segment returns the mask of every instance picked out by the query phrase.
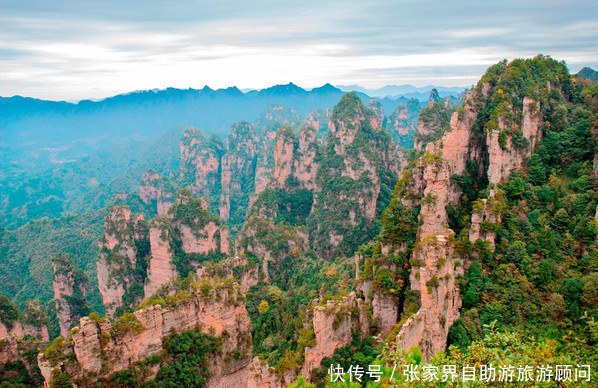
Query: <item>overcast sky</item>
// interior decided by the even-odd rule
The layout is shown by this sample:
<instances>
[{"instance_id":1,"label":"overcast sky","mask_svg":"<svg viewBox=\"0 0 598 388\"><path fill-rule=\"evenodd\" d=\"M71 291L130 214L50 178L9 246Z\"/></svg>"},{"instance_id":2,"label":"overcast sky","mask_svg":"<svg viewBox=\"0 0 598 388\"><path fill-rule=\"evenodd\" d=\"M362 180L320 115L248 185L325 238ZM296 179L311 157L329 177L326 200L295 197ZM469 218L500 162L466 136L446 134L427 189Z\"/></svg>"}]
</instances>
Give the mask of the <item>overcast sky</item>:
<instances>
[{"instance_id":1,"label":"overcast sky","mask_svg":"<svg viewBox=\"0 0 598 388\"><path fill-rule=\"evenodd\" d=\"M307 0L290 2L262 0L233 1L121 0L86 1L82 0L0 0L0 96L22 95L48 99L72 100L104 97L128 91L170 87L219 88L235 85L241 88L260 88L291 82L307 88L325 84L358 84L372 88L392 84L466 86L474 84L488 66L504 58L531 57L541 52L566 62L573 73L585 65L598 69L598 1L573 2L541 0L473 1L399 1Z\"/></svg>"}]
</instances>

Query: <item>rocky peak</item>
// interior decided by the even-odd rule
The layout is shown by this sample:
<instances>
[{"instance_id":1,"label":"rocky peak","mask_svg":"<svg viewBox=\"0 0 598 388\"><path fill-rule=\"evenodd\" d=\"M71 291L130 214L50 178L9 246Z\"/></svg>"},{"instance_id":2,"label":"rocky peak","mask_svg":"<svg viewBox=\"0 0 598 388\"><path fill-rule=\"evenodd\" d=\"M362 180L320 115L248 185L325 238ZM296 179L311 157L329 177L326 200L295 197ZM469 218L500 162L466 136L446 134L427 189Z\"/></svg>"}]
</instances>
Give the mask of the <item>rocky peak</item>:
<instances>
[{"instance_id":1,"label":"rocky peak","mask_svg":"<svg viewBox=\"0 0 598 388\"><path fill-rule=\"evenodd\" d=\"M108 318L86 317L80 319L79 326L73 329L71 337L63 340L53 351L38 355L38 363L47 384L51 384L52 377L55 370L68 374L77 385L88 385L101 381L107 385L115 373L129 369L139 378L139 384L154 380L161 366L168 365L169 357L161 357L157 363L150 364L143 374L143 361L151 356L162 355L166 352L163 347L168 337L183 332L198 331L217 338L220 345L207 364L210 374L207 387L243 386L249 379L249 366L251 362L251 337L249 317L245 308L245 302L238 286L231 279L214 281L199 278L194 285L166 299L149 301L145 306L112 322Z\"/></svg>"},{"instance_id":2,"label":"rocky peak","mask_svg":"<svg viewBox=\"0 0 598 388\"><path fill-rule=\"evenodd\" d=\"M86 313L88 309L85 297L85 289L88 281L87 277L82 270L76 267L72 259L66 254L58 254L52 258L54 299L60 330L61 336L67 336L72 323Z\"/></svg>"},{"instance_id":3,"label":"rocky peak","mask_svg":"<svg viewBox=\"0 0 598 388\"><path fill-rule=\"evenodd\" d=\"M508 178L511 173L521 168L542 135L541 130L542 117L539 104L533 96L551 93L558 88L557 72L534 72L539 79L528 79L524 90L510 78L519 71L508 72L510 67L531 66L536 64L515 61L510 64L502 63L491 68L478 85L467 93L463 106L447 117L446 104L434 104L421 111L416 144L423 154L404 175L397 186L389 211L397 221L386 224L380 248L382 254L396 256L400 253L410 258L408 262L401 262L394 270L391 264L377 259L366 259L366 278L377 271L390 269L394 276L409 286L409 290L396 299L403 304L399 323L392 332L397 334L397 342L407 349L415 345L420 347L426 359L445 348L450 326L458 319L461 300L455 280L469 264L456 250L456 242L470 239L473 244L479 237L492 248L494 239L493 232L481 231L480 224L484 222L499 223L504 205L504 193L496 186L500 181ZM463 230L457 238L449 225L448 208L457 208L463 200L461 183L465 177L476 181L478 198L465 199L474 202L470 228ZM549 67L559 67L548 58L539 58ZM417 304L406 303L415 297ZM532 93L528 92L532 85L537 89ZM401 268L412 268L407 274ZM418 306L417 311L407 306ZM408 283L404 277L409 274ZM544 77L553 78L548 82Z\"/></svg>"},{"instance_id":4,"label":"rocky peak","mask_svg":"<svg viewBox=\"0 0 598 388\"><path fill-rule=\"evenodd\" d=\"M180 151L179 181L190 184L190 188L195 195L202 195L211 200L211 204L217 204L217 199L212 197L216 195L220 192L220 173L221 159L224 152L224 148L218 136L214 135L208 138L199 130L194 128L190 128L185 131L181 140Z\"/></svg>"},{"instance_id":5,"label":"rocky peak","mask_svg":"<svg viewBox=\"0 0 598 388\"><path fill-rule=\"evenodd\" d=\"M329 129L335 145L336 154L345 154L345 147L352 143L358 131L364 127L379 129L381 127L379 118L374 112L366 108L355 93L347 93L341 99L334 109L331 116L329 124Z\"/></svg>"},{"instance_id":6,"label":"rocky peak","mask_svg":"<svg viewBox=\"0 0 598 388\"><path fill-rule=\"evenodd\" d=\"M227 139L227 153L234 153L238 155L247 155L252 158L257 152L256 135L253 126L247 122L243 121L232 125L230 135Z\"/></svg>"},{"instance_id":7,"label":"rocky peak","mask_svg":"<svg viewBox=\"0 0 598 388\"><path fill-rule=\"evenodd\" d=\"M177 200L165 216L157 217L150 221L149 234L150 254L144 292L146 297L153 295L159 288L168 283L177 275L186 278L189 274L194 272L197 265L204 256L215 253L225 255L229 253L228 230L221 222L219 218L208 211L207 199L201 197L195 198L189 189L180 189L177 195Z\"/></svg>"},{"instance_id":8,"label":"rocky peak","mask_svg":"<svg viewBox=\"0 0 598 388\"><path fill-rule=\"evenodd\" d=\"M140 197L145 204L156 203L156 209L158 214L165 214L172 203L174 199L174 189L170 183L159 174L156 170L151 169L143 174L142 181L140 188Z\"/></svg>"},{"instance_id":9,"label":"rocky peak","mask_svg":"<svg viewBox=\"0 0 598 388\"><path fill-rule=\"evenodd\" d=\"M385 124L385 128L391 135L396 144L406 148L413 148L413 137L417 127L418 117L421 110L421 105L417 99L412 98L404 104L399 104L393 112L388 118Z\"/></svg>"},{"instance_id":10,"label":"rocky peak","mask_svg":"<svg viewBox=\"0 0 598 388\"><path fill-rule=\"evenodd\" d=\"M296 136L289 127L282 127L278 132L276 136L276 142L274 152L274 170L272 175L273 185L279 187L284 187L288 178L291 177L296 147L298 147L298 140Z\"/></svg>"},{"instance_id":11,"label":"rocky peak","mask_svg":"<svg viewBox=\"0 0 598 388\"><path fill-rule=\"evenodd\" d=\"M368 105L368 108L374 111L378 117L380 123L383 123L385 119L385 115L384 113L383 106L379 101L378 99L374 98L370 98Z\"/></svg>"},{"instance_id":12,"label":"rocky peak","mask_svg":"<svg viewBox=\"0 0 598 388\"><path fill-rule=\"evenodd\" d=\"M123 313L122 309L131 308L143 298L139 284L143 284L145 277L145 260L149 252L149 237L148 226L142 214L132 215L130 209L125 206L114 206L106 218L104 229L104 237L99 241L100 255L97 264L97 274L99 288L107 314L112 317ZM123 298L128 301L124 306Z\"/></svg>"},{"instance_id":13,"label":"rocky peak","mask_svg":"<svg viewBox=\"0 0 598 388\"><path fill-rule=\"evenodd\" d=\"M429 98L428 101L428 107L429 107L441 101L441 99L437 90L438 89L433 88L430 92Z\"/></svg>"},{"instance_id":14,"label":"rocky peak","mask_svg":"<svg viewBox=\"0 0 598 388\"><path fill-rule=\"evenodd\" d=\"M288 127L282 127L278 132L274 152L274 168L270 187L274 188L296 190L306 188L311 190L314 189L317 166L316 161L316 156L319 151L319 145L316 140L316 130L312 127L308 126L303 128L298 136Z\"/></svg>"}]
</instances>

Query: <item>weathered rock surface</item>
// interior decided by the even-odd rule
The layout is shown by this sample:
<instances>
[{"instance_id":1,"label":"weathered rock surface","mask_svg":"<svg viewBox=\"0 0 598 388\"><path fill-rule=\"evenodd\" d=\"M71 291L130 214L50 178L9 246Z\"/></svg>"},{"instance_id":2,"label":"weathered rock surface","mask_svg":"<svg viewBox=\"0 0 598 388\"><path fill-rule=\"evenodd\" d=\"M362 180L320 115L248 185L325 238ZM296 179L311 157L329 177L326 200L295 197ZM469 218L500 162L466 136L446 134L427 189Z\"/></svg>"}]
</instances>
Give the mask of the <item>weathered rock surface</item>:
<instances>
[{"instance_id":1,"label":"weathered rock surface","mask_svg":"<svg viewBox=\"0 0 598 388\"><path fill-rule=\"evenodd\" d=\"M140 197L145 204L156 203L156 210L159 215L165 214L174 201L175 195L176 193L173 187L155 170L149 170L143 174L142 180L142 184L140 187Z\"/></svg>"},{"instance_id":2,"label":"weathered rock surface","mask_svg":"<svg viewBox=\"0 0 598 388\"><path fill-rule=\"evenodd\" d=\"M146 252L139 252L138 247L143 249L142 244L136 242L148 240L147 226L142 214L132 215L130 209L124 206L114 206L106 219L104 230L104 238L99 242L100 256L97 262L97 273L99 289L108 316L114 316L116 309L123 307L123 296L137 280L133 275L139 255L141 260ZM132 304L126 307L131 307L140 301L139 297L133 299Z\"/></svg>"},{"instance_id":3,"label":"weathered rock surface","mask_svg":"<svg viewBox=\"0 0 598 388\"><path fill-rule=\"evenodd\" d=\"M190 128L184 132L181 142L180 151L179 180L190 183L190 188L195 195L201 194L207 198L211 198L219 193L220 189L220 170L221 158L224 152L224 147L218 138L213 136L209 139L199 130L194 128Z\"/></svg>"},{"instance_id":4,"label":"weathered rock surface","mask_svg":"<svg viewBox=\"0 0 598 388\"><path fill-rule=\"evenodd\" d=\"M247 177L253 177L255 173L254 166L254 159L258 152L258 142L253 128L248 122L242 122L232 126L230 135L227 140L226 152L221 160L221 187L220 216L222 220L226 221L230 218L231 206L231 197L233 201L248 191L248 186L251 180L247 180Z\"/></svg>"},{"instance_id":5,"label":"weathered rock surface","mask_svg":"<svg viewBox=\"0 0 598 388\"><path fill-rule=\"evenodd\" d=\"M65 254L60 254L52 258L53 276L53 286L55 306L61 335L66 337L73 322L80 318L77 311L72 308L72 303L81 303L85 304L85 298L87 279L81 270L75 266L71 258ZM80 308L84 306L77 306Z\"/></svg>"},{"instance_id":6,"label":"weathered rock surface","mask_svg":"<svg viewBox=\"0 0 598 388\"><path fill-rule=\"evenodd\" d=\"M336 301L328 300L325 306L316 306L313 310L313 328L315 335L315 346L305 348L305 360L300 373L306 378L310 378L313 370L320 367L321 360L325 357L330 357L337 348L343 347L351 343L352 339L352 330L355 330L365 335L369 333L369 321L367 317L367 309L362 300L357 298L354 292Z\"/></svg>"},{"instance_id":7,"label":"weathered rock surface","mask_svg":"<svg viewBox=\"0 0 598 388\"><path fill-rule=\"evenodd\" d=\"M421 105L417 99L410 99L406 104L399 104L392 114L386 119L385 128L391 135L396 144L406 148L412 148L414 140L413 137L417 127L418 117L421 110Z\"/></svg>"},{"instance_id":8,"label":"weathered rock surface","mask_svg":"<svg viewBox=\"0 0 598 388\"><path fill-rule=\"evenodd\" d=\"M180 190L176 201L166 215L151 220L149 230L150 255L144 289L145 298L153 295L157 290L179 274L173 260L177 246L183 255L189 255L190 266L194 265L194 257L217 252L225 254L229 254L228 229L222 226L220 220L209 212L206 200L202 197L196 199L189 190Z\"/></svg>"},{"instance_id":9,"label":"weathered rock surface","mask_svg":"<svg viewBox=\"0 0 598 388\"><path fill-rule=\"evenodd\" d=\"M456 207L462 191L450 178L455 175L473 174L477 176L486 173L490 185L489 196L478 201L474 206L469 237L472 242L480 238L494 247L494 233L480 228L484 224L499 222L504 204L504 192L494 189L496 183L509 177L512 172L522 167L525 159L529 157L541 134L538 104L526 96L522 102L523 111L505 116L491 116L490 122L483 124L486 129L482 134L476 127L480 110L485 107L494 91L492 85L480 84L477 88L468 92L463 107L452 115L449 129L437 140L419 144L427 150L412 170L411 191L420 194L419 227L417 231L417 247L413 250L410 280L411 289L420 295L420 309L403 324L397 338L405 349L418 344L426 359L445 348L449 329L458 318L461 301L454 279L464 271L461 259L455 252L451 242L454 235L448 224L447 205ZM512 135L513 128L521 130L523 140L518 148L513 146ZM424 136L437 133L437 128L426 128L426 122L420 122ZM479 171L468 171L467 160L479 161ZM402 197L403 204L408 207L414 206L411 200ZM435 125L439 121L431 120L429 124Z\"/></svg>"},{"instance_id":10,"label":"weathered rock surface","mask_svg":"<svg viewBox=\"0 0 598 388\"><path fill-rule=\"evenodd\" d=\"M144 293L146 297L153 295L160 287L168 283L177 273L172 262L173 254L170 248L170 233L166 225L168 221L163 219L151 220L149 236L151 248L151 256L147 271L147 276L144 288Z\"/></svg>"},{"instance_id":11,"label":"weathered rock surface","mask_svg":"<svg viewBox=\"0 0 598 388\"><path fill-rule=\"evenodd\" d=\"M250 323L243 299L237 287L231 283L213 284L212 290L207 293L198 289L189 294L181 294L176 304L169 307L158 305L149 306L137 311L127 319L128 325L112 324L107 318L96 322L86 317L80 320L80 326L73 330L72 336L63 348L60 355L50 360L40 353L38 363L48 384L53 370L57 369L69 374L75 383L87 386L116 372L135 367L135 363L161 351L164 338L171 334L192 330L198 330L214 336L222 336L222 351L208 363L211 374L208 387L224 387L241 386L248 380L248 371L251 361L251 342ZM143 376L145 381L153 379L158 370L154 367L149 375ZM240 356L229 362L223 360L236 352L240 352ZM69 352L75 353L75 362L66 362Z\"/></svg>"},{"instance_id":12,"label":"weathered rock surface","mask_svg":"<svg viewBox=\"0 0 598 388\"><path fill-rule=\"evenodd\" d=\"M378 99L374 98L370 98L368 105L368 108L374 111L378 117L380 123L384 123L384 122L386 118L384 112L383 106L379 101Z\"/></svg>"}]
</instances>

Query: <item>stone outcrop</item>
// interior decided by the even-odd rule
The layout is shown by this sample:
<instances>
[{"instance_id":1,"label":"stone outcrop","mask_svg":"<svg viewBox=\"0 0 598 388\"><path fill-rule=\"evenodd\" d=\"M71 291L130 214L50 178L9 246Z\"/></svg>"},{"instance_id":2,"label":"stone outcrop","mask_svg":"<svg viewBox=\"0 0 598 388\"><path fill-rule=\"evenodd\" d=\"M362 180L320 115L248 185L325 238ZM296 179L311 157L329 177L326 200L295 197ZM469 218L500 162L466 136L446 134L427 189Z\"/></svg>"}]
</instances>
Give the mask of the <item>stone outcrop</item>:
<instances>
[{"instance_id":1,"label":"stone outcrop","mask_svg":"<svg viewBox=\"0 0 598 388\"><path fill-rule=\"evenodd\" d=\"M191 191L196 195L202 195L207 198L211 198L220 192L220 172L221 158L224 152L224 148L219 138L214 136L208 139L200 130L193 128L189 128L184 133L181 141L180 150L179 180L190 184Z\"/></svg>"},{"instance_id":2,"label":"stone outcrop","mask_svg":"<svg viewBox=\"0 0 598 388\"><path fill-rule=\"evenodd\" d=\"M139 367L136 363L144 360L149 356L160 354L165 338L171 334L197 330L216 337L221 337L222 342L221 351L209 360L210 377L207 387L220 387L243 386L248 378L249 366L251 362L251 342L250 323L243 298L238 288L233 282L211 283L200 280L204 287L177 294L169 304L164 306L157 304L148 306L121 318L113 323L106 319L94 321L87 317L80 319L80 325L73 330L71 338L67 340L60 349L58 354L49 359L40 353L38 362L47 383L51 380L53 371L57 369L69 375L75 383L86 386L107 378L116 372ZM155 378L160 365L155 365L143 374L138 374L143 383ZM68 360L69 353L74 353L75 360Z\"/></svg>"},{"instance_id":3,"label":"stone outcrop","mask_svg":"<svg viewBox=\"0 0 598 388\"><path fill-rule=\"evenodd\" d=\"M97 262L97 273L99 289L107 315L113 317L117 309L123 307L123 297L135 283L143 280L134 275L138 259L142 259L149 253L147 247L149 238L147 225L142 214L132 215L130 209L125 206L114 206L105 220L104 236L99 243L100 251L100 256ZM142 295L133 298L127 307L131 307L139 302Z\"/></svg>"},{"instance_id":4,"label":"stone outcrop","mask_svg":"<svg viewBox=\"0 0 598 388\"><path fill-rule=\"evenodd\" d=\"M278 132L274 149L274 167L269 184L252 205L242 229L237 235L235 245L237 254L251 252L262 260L262 268L266 281L275 273L280 261L295 250L306 252L312 249L325 258L343 255L352 255L360 242L364 241L371 232L379 215L378 202L382 188L388 192L393 185L400 167L397 160L398 152L387 132L382 129L379 118L373 111L366 108L355 94L348 93L335 109L327 126L329 133L323 144L319 142L317 129L310 125L306 126L298 133L287 127L282 127Z\"/></svg>"},{"instance_id":5,"label":"stone outcrop","mask_svg":"<svg viewBox=\"0 0 598 388\"><path fill-rule=\"evenodd\" d=\"M143 174L142 180L142 184L140 187L140 197L145 204L149 204L155 202L156 206L156 210L159 215L165 214L174 201L176 192L172 185L155 170L149 170Z\"/></svg>"},{"instance_id":6,"label":"stone outcrop","mask_svg":"<svg viewBox=\"0 0 598 388\"><path fill-rule=\"evenodd\" d=\"M413 136L417 129L418 117L421 110L421 106L418 100L413 98L403 104L399 104L393 112L387 119L385 123L385 128L391 135L396 144L405 148L413 148L414 139Z\"/></svg>"},{"instance_id":7,"label":"stone outcrop","mask_svg":"<svg viewBox=\"0 0 598 388\"><path fill-rule=\"evenodd\" d=\"M194 198L192 192L184 189L179 191L176 201L166 215L151 220L149 230L150 255L144 289L144 293L146 297L153 295L157 290L178 275L188 275L179 273L173 261L176 248L181 250L181 255L186 255L191 266L195 265L196 257L216 252L229 255L228 229L222 225L220 220L209 212L207 202L204 197ZM194 268L184 268L188 271Z\"/></svg>"},{"instance_id":8,"label":"stone outcrop","mask_svg":"<svg viewBox=\"0 0 598 388\"><path fill-rule=\"evenodd\" d=\"M317 167L316 159L319 152L319 145L316 139L316 130L309 126L302 129L298 138L289 127L283 127L277 134L274 152L274 169L272 175L272 182L269 187L282 189L291 187L295 190L304 188L311 190L315 189L315 182Z\"/></svg>"},{"instance_id":9,"label":"stone outcrop","mask_svg":"<svg viewBox=\"0 0 598 388\"><path fill-rule=\"evenodd\" d=\"M399 308L394 298L375 292L373 295L371 302L372 312L372 317L376 322L378 330L384 338L386 337L396 325L399 314Z\"/></svg>"},{"instance_id":10,"label":"stone outcrop","mask_svg":"<svg viewBox=\"0 0 598 388\"><path fill-rule=\"evenodd\" d=\"M254 192L251 196L249 206L250 207L260 193L265 190L270 180L272 174L272 170L273 158L269 149L265 149L260 152L257 157L256 168L255 173Z\"/></svg>"},{"instance_id":11,"label":"stone outcrop","mask_svg":"<svg viewBox=\"0 0 598 388\"><path fill-rule=\"evenodd\" d=\"M316 169L310 169L317 147L317 142L327 133L327 122L330 115L330 111L313 111L308 118L304 119L293 109L287 109L278 105L272 105L259 117L253 125L247 122L240 122L231 126L231 131L224 144L214 134L209 138L199 130L190 128L185 131L180 147L181 156L177 182L180 187L189 187L195 195L202 195L207 197L209 208L217 212L222 220L228 223L235 232L241 227L247 213L258 197L268 186L275 168L274 164L276 147L275 142L278 130L285 125L295 130L299 127L312 124L312 129L301 134L299 147L294 154L295 158L289 168L297 169L296 174L302 177L309 185L313 185ZM149 192L144 197L157 197L157 191L148 188L143 190ZM297 157L303 157L307 161L297 161Z\"/></svg>"},{"instance_id":12,"label":"stone outcrop","mask_svg":"<svg viewBox=\"0 0 598 388\"><path fill-rule=\"evenodd\" d=\"M285 378L285 376L281 376L275 372L274 368L272 368L264 361L258 357L254 357L248 371L248 376L245 387L250 388L280 388L288 386L289 384L293 382L295 376L291 376L294 378Z\"/></svg>"},{"instance_id":13,"label":"stone outcrop","mask_svg":"<svg viewBox=\"0 0 598 388\"><path fill-rule=\"evenodd\" d=\"M153 219L150 225L149 237L151 249L151 256L148 264L147 275L144 287L144 294L147 298L152 295L162 286L168 283L171 279L177 275L176 270L172 261L173 257L173 253L170 246L170 232L168 228L168 219Z\"/></svg>"},{"instance_id":14,"label":"stone outcrop","mask_svg":"<svg viewBox=\"0 0 598 388\"><path fill-rule=\"evenodd\" d=\"M355 293L351 293L339 300L328 300L324 306L319 305L313 308L313 314L312 325L315 336L315 346L305 348L305 359L300 373L305 377L309 379L313 370L320 367L321 360L325 357L331 357L337 348L343 347L351 343L353 330L360 332L364 336L369 334L369 321L367 315L367 308L361 299L357 298Z\"/></svg>"},{"instance_id":15,"label":"stone outcrop","mask_svg":"<svg viewBox=\"0 0 598 388\"><path fill-rule=\"evenodd\" d=\"M416 244L411 255L412 268L409 279L411 291L419 295L420 309L402 323L397 340L406 349L416 345L421 348L425 359L445 348L449 329L458 318L461 301L455 280L467 265L454 250L454 232L449 228L447 209L448 205L457 208L462 189L450 178L454 176L472 176L480 180L487 176L490 188L488 197L479 199L474 205L469 236L472 243L481 238L493 248L495 234L482 226L499 222L504 206L504 193L496 188L496 183L509 177L512 172L522 167L541 137L539 105L527 97L522 100L523 112L516 112L510 105L508 110L495 109L489 120L480 124L480 111L486 107L490 98L495 91L493 86L481 82L476 88L468 92L462 108L452 114L448 130L440 132L434 126L439 125L438 115L427 121L419 123L424 135L442 135L438 140L428 136L428 142L421 141L418 147L425 147L424 154L410 171L411 175L405 191L410 195L398 198L407 209L412 208L418 198L421 208L419 212ZM478 170L473 170L467 165L468 160L478 161ZM434 103L431 108L435 114L440 113L439 103ZM513 146L515 136L520 136L517 147Z\"/></svg>"},{"instance_id":16,"label":"stone outcrop","mask_svg":"<svg viewBox=\"0 0 598 388\"><path fill-rule=\"evenodd\" d=\"M379 101L378 99L374 98L370 98L368 105L368 108L374 111L378 117L380 123L384 123L384 122L386 118L384 112L383 106Z\"/></svg>"},{"instance_id":17,"label":"stone outcrop","mask_svg":"<svg viewBox=\"0 0 598 388\"><path fill-rule=\"evenodd\" d=\"M253 128L248 122L242 122L232 126L230 135L227 140L226 152L221 160L221 181L220 216L222 220L227 221L231 215L231 199L234 203L236 199L244 196L249 191L248 186L251 183L245 178L254 176L254 158L258 152L258 146L255 133Z\"/></svg>"},{"instance_id":18,"label":"stone outcrop","mask_svg":"<svg viewBox=\"0 0 598 388\"><path fill-rule=\"evenodd\" d=\"M540 104L529 97L523 98L523 110L520 115L522 117L520 123L514 123L505 117L501 116L497 116L498 127L492 128L487 135L487 140L489 157L488 176L488 180L492 184L508 178L513 171L521 168L525 159L529 158L533 149L541 138L540 108ZM513 136L509 135L503 136L505 141L501 141L501 132L507 133L511 130L513 126L520 128L523 140L519 146L514 145Z\"/></svg>"},{"instance_id":19,"label":"stone outcrop","mask_svg":"<svg viewBox=\"0 0 598 388\"><path fill-rule=\"evenodd\" d=\"M410 278L411 289L420 294L421 306L418 312L403 325L397 339L405 349L418 345L426 359L446 347L446 341L450 327L459 317L461 302L456 284L456 277L461 274L463 266L456 266L454 262L459 260L454 254L453 248L448 241L453 232L448 226L448 216L446 209L455 188L451 186L449 165L442 157L427 163L424 158L419 161L417 178L424 184L423 198L431 198L422 202L419 219L421 224L417 233L418 248L414 249L412 256L413 267Z\"/></svg>"},{"instance_id":20,"label":"stone outcrop","mask_svg":"<svg viewBox=\"0 0 598 388\"><path fill-rule=\"evenodd\" d=\"M373 223L376 219L379 194L384 180L393 185L399 170L398 155L397 150L388 133L382 129L378 116L362 104L358 96L353 93L347 93L341 100L334 110L329 123L329 133L320 158L321 163L316 174L316 185L310 217L312 246L322 257L329 258L338 255L352 255L356 247L350 240L364 241L365 230L355 236L355 229L359 224L368 229L374 227Z\"/></svg>"},{"instance_id":21,"label":"stone outcrop","mask_svg":"<svg viewBox=\"0 0 598 388\"><path fill-rule=\"evenodd\" d=\"M87 278L81 270L75 266L71 258L65 254L60 254L52 257L53 277L53 286L55 306L61 335L67 337L72 323L79 319L79 311L85 309L86 303L85 297L87 281Z\"/></svg>"}]
</instances>

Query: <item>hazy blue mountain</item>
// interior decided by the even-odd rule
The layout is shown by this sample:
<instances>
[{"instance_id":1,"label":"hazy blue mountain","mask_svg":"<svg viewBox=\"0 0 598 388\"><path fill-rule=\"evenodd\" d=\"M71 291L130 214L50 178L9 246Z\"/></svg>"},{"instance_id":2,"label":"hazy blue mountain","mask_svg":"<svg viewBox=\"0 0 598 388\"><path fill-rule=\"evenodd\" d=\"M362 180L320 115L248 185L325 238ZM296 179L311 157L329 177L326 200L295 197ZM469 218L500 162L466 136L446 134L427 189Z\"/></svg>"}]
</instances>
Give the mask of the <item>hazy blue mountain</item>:
<instances>
[{"instance_id":1,"label":"hazy blue mountain","mask_svg":"<svg viewBox=\"0 0 598 388\"><path fill-rule=\"evenodd\" d=\"M596 82L598 82L598 71L588 67L583 67L577 74L579 77L590 80Z\"/></svg>"},{"instance_id":2,"label":"hazy blue mountain","mask_svg":"<svg viewBox=\"0 0 598 388\"><path fill-rule=\"evenodd\" d=\"M406 99L415 98L421 101L427 101L431 90L433 89L437 89L441 98L448 96L456 96L463 91L466 87L446 87L430 85L422 87L414 87L416 86L406 84L402 85L389 85L376 89L369 89L355 84L353 85L337 85L338 88L346 92L354 91L361 92L373 97L389 97L392 99L396 99L400 97L405 97Z\"/></svg>"},{"instance_id":3,"label":"hazy blue mountain","mask_svg":"<svg viewBox=\"0 0 598 388\"><path fill-rule=\"evenodd\" d=\"M15 178L32 171L41 171L50 166L56 167L66 162L77 160L100 149L112 148L125 139L137 141L149 139L174 126L190 125L201 129L208 133L227 135L231 124L243 120L254 121L268 106L273 104L295 109L301 116L307 116L311 110L332 108L345 92L329 84L308 91L290 83L245 93L235 87L216 90L207 87L200 89L174 89L140 91L119 95L99 101L84 100L77 103L47 101L17 96L11 97L0 97L0 150L1 160L0 181ZM408 99L398 98L383 98L381 102L386 112L392 112L399 103L405 103ZM358 94L366 105L371 97L363 93Z\"/></svg>"},{"instance_id":4,"label":"hazy blue mountain","mask_svg":"<svg viewBox=\"0 0 598 388\"><path fill-rule=\"evenodd\" d=\"M215 90L209 88L184 90L171 88L165 90L136 92L116 96L99 101L86 100L75 103L46 101L18 96L0 99L0 150L2 154L0 180L37 168L54 165L80 158L96 150L108 147L125 139L140 140L151 138L175 125L191 125L202 129L209 133L227 134L232 123L244 120L254 121L268 105L275 104L293 108L303 115L307 115L312 109L332 108L342 95L342 91L329 85L309 91L290 84L276 86L256 92L243 93L237 87Z\"/></svg>"}]
</instances>

